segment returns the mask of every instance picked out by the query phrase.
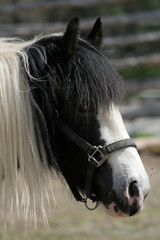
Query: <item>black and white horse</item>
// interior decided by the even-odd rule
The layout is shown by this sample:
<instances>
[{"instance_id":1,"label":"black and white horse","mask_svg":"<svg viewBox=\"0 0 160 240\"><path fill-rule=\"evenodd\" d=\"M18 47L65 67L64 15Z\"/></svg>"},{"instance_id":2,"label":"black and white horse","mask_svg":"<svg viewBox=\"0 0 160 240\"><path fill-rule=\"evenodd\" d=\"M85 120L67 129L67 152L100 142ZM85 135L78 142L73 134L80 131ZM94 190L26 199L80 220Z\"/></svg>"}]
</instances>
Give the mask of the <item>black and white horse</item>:
<instances>
[{"instance_id":1,"label":"black and white horse","mask_svg":"<svg viewBox=\"0 0 160 240\"><path fill-rule=\"evenodd\" d=\"M100 48L102 40L102 28L101 19L97 20L91 32L86 39L79 37L79 18L74 18L69 23L65 33L51 34L39 37L31 41L26 42L21 40L4 38L0 39L0 190L2 199L8 212L18 214L20 208L24 209L26 214L31 211L36 212L36 201L40 202L43 214L44 196L49 198L49 192L53 192L52 180L56 174L63 175L76 199L83 202L88 206L87 199L89 198L96 203L102 203L108 213L114 216L131 216L141 211L144 200L148 194L150 186L148 178L134 143L130 138L124 126L122 118L117 106L123 94L123 87L118 75L107 58L101 53Z\"/></svg>"}]
</instances>

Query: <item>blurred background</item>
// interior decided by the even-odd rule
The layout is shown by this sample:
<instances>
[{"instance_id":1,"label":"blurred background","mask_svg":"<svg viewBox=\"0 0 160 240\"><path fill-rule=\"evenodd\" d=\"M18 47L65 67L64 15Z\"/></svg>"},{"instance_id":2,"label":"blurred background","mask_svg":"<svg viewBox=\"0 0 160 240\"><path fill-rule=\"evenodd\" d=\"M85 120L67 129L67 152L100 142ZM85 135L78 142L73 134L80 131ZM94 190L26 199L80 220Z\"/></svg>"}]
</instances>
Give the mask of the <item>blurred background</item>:
<instances>
[{"instance_id":1,"label":"blurred background","mask_svg":"<svg viewBox=\"0 0 160 240\"><path fill-rule=\"evenodd\" d=\"M19 222L15 223L15 230L10 230L6 239L21 240L49 240L53 239L58 240L62 239L79 240L87 239L118 240L124 239L137 240L156 240L160 239L160 191L159 187L160 181L160 0L74 0L0 0L0 37L19 37L26 40L32 38L36 35L43 33L64 31L67 23L72 17L77 16L80 18L81 35L86 36L98 16L102 17L104 36L103 49L105 54L111 61L124 80L126 90L126 94L123 102L120 108L122 114L128 131L135 140L138 146L141 156L150 178L151 184L151 191L150 195L146 201L144 210L139 216L131 218L121 219L112 218L106 215L104 211L100 208L92 212L87 211L82 203L77 203L67 191L67 186L60 183L55 183L55 195L57 202L57 206L52 205L49 214L49 228L45 230L42 226L36 229L30 228L25 231L23 225Z\"/></svg>"}]
</instances>

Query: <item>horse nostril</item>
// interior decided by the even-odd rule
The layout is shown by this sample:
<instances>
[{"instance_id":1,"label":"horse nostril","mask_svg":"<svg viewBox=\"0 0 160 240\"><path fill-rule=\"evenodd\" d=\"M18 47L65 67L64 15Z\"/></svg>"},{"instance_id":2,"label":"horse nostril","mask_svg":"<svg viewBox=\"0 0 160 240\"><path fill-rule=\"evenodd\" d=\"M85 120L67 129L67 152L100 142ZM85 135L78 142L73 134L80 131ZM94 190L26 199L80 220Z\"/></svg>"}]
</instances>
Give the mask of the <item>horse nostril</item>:
<instances>
[{"instance_id":1,"label":"horse nostril","mask_svg":"<svg viewBox=\"0 0 160 240\"><path fill-rule=\"evenodd\" d=\"M137 181L133 181L133 183L132 181L129 187L129 195L132 197L139 197L139 190Z\"/></svg>"}]
</instances>

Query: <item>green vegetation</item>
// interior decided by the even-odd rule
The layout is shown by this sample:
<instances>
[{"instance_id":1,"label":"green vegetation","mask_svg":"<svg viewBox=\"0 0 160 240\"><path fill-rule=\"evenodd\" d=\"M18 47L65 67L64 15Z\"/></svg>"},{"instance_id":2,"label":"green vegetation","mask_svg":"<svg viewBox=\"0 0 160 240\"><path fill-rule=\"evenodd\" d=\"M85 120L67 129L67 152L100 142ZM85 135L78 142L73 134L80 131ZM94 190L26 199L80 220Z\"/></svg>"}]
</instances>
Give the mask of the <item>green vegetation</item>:
<instances>
[{"instance_id":1,"label":"green vegetation","mask_svg":"<svg viewBox=\"0 0 160 240\"><path fill-rule=\"evenodd\" d=\"M119 70L119 74L125 78L125 79L129 80L129 78L139 78L160 77L160 67L158 66L142 66L140 67L127 68L125 69Z\"/></svg>"}]
</instances>

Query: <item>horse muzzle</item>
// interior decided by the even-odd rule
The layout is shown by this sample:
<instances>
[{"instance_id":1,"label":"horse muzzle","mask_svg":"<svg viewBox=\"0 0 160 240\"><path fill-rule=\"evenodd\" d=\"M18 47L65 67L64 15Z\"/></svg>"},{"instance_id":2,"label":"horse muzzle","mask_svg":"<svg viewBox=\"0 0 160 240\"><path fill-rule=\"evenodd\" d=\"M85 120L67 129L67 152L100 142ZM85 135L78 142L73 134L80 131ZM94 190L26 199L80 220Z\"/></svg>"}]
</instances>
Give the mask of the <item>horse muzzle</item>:
<instances>
[{"instance_id":1,"label":"horse muzzle","mask_svg":"<svg viewBox=\"0 0 160 240\"><path fill-rule=\"evenodd\" d=\"M106 209L106 211L109 215L117 217L126 217L136 215L140 213L143 208L143 202L149 193L149 187L147 191L142 191L142 189L140 185L135 181L134 181L130 183L128 187L120 193L119 190L117 193L115 190L111 190L113 191L109 193L105 192L103 195L103 199L102 202Z\"/></svg>"}]
</instances>

